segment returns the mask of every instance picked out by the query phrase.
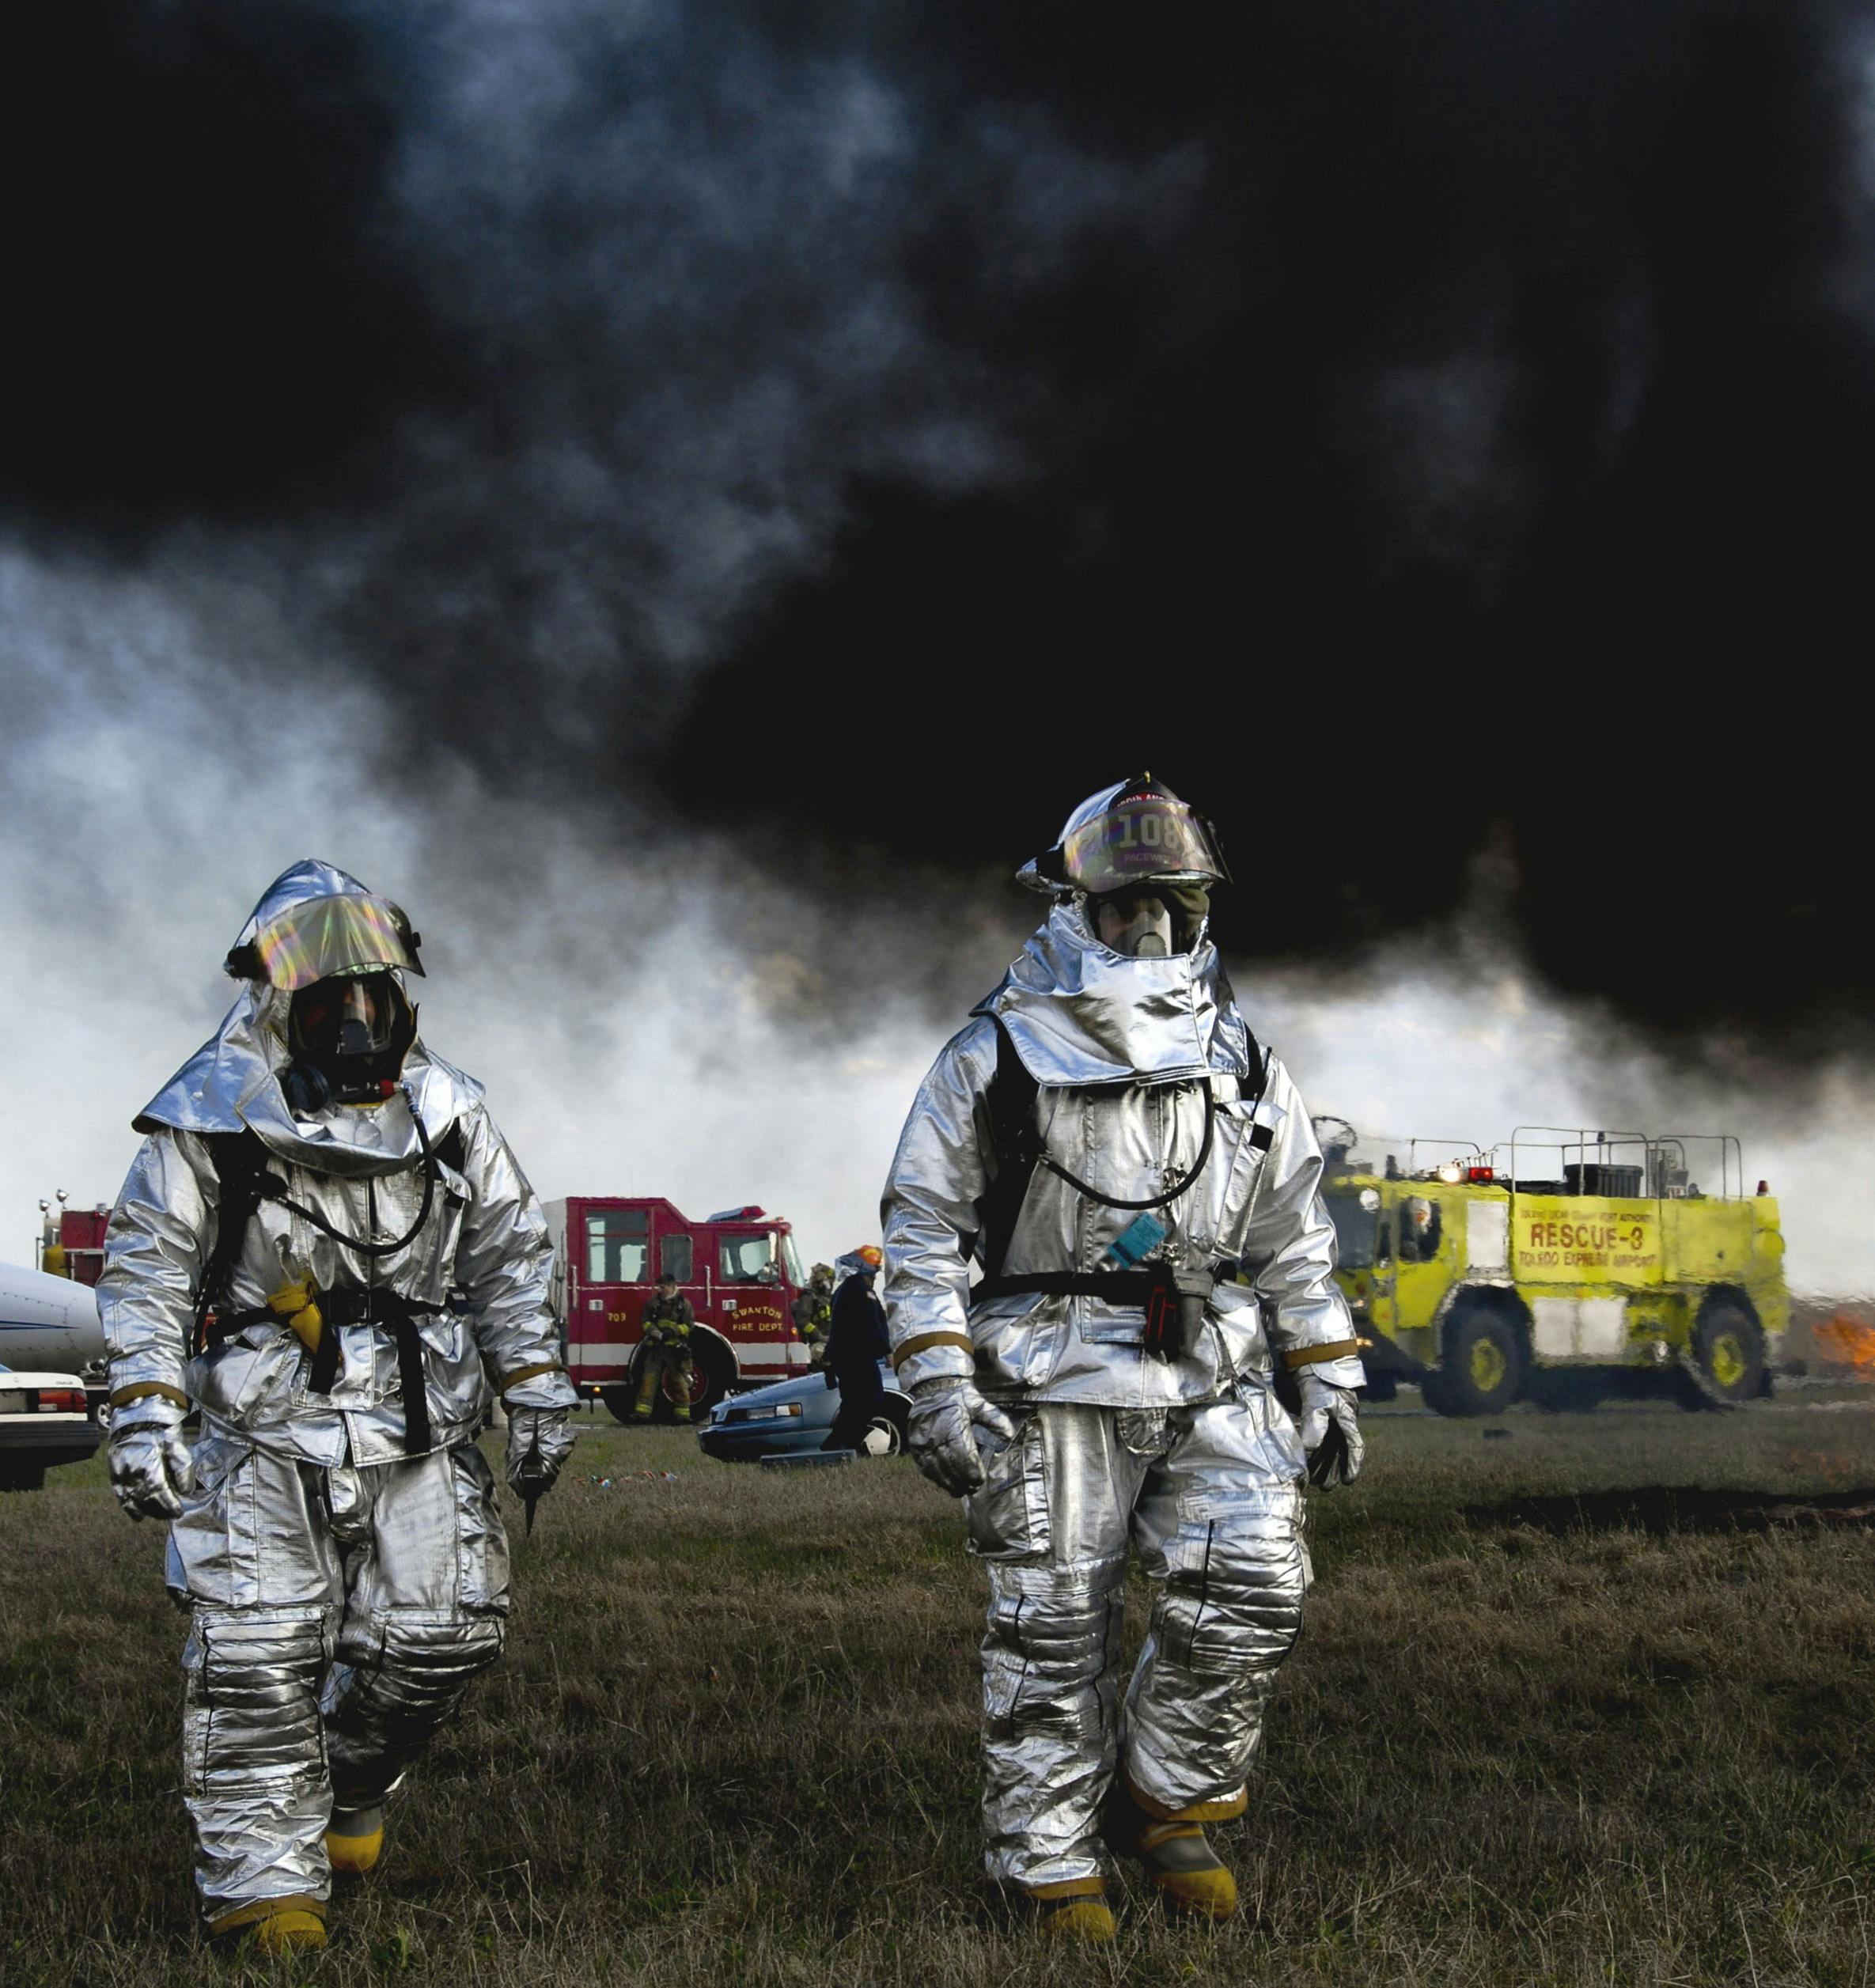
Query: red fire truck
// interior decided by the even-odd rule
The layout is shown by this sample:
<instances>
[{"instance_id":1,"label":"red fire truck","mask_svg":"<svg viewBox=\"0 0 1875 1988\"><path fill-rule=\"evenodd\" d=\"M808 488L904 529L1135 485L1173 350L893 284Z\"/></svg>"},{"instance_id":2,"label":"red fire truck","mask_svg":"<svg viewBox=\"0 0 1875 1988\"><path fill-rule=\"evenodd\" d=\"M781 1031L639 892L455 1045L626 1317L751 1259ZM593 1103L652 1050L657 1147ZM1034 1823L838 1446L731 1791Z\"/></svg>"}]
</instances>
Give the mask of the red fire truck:
<instances>
[{"instance_id":1,"label":"red fire truck","mask_svg":"<svg viewBox=\"0 0 1875 1988\"><path fill-rule=\"evenodd\" d=\"M103 1269L104 1240L111 1210L102 1202L89 1210L67 1207L62 1191L56 1207L42 1201L41 1268L54 1274L65 1276L89 1286L96 1286Z\"/></svg>"},{"instance_id":2,"label":"red fire truck","mask_svg":"<svg viewBox=\"0 0 1875 1988\"><path fill-rule=\"evenodd\" d=\"M545 1205L555 1243L555 1304L564 1327L568 1372L581 1393L601 1398L619 1421L630 1420L636 1390L642 1314L661 1273L672 1273L696 1312L690 1340L694 1362L692 1413L695 1420L725 1392L786 1377L809 1365L809 1350L794 1328L791 1307L806 1280L789 1223L752 1206L722 1210L702 1221L690 1220L669 1200L656 1198L572 1197ZM661 1420L670 1412L667 1401L657 1405Z\"/></svg>"}]
</instances>

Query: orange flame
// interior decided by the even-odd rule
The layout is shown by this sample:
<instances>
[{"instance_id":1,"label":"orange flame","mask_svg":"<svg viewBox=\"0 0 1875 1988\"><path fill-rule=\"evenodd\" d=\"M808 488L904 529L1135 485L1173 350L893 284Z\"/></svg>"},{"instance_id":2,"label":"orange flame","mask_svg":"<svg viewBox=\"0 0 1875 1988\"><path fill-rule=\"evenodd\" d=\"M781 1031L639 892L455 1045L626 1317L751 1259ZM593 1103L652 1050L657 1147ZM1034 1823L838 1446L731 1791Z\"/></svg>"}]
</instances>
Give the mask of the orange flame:
<instances>
[{"instance_id":1,"label":"orange flame","mask_svg":"<svg viewBox=\"0 0 1875 1988\"><path fill-rule=\"evenodd\" d=\"M1875 1327L1848 1312L1839 1310L1814 1328L1813 1337L1820 1354L1826 1360L1853 1369L1859 1377L1875 1378Z\"/></svg>"}]
</instances>

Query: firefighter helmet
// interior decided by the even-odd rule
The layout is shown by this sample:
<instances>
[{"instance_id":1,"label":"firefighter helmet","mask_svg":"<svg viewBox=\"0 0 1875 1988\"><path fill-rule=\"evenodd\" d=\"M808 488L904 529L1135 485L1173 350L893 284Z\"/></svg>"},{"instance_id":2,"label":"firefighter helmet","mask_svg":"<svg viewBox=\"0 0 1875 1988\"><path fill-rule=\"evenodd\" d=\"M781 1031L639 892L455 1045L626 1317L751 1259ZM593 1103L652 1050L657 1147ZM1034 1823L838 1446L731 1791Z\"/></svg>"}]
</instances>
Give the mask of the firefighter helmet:
<instances>
[{"instance_id":1,"label":"firefighter helmet","mask_svg":"<svg viewBox=\"0 0 1875 1988\"><path fill-rule=\"evenodd\" d=\"M1068 816L1057 843L1018 871L1019 881L1046 893L1076 892L1095 897L1144 882L1206 886L1231 879L1210 822L1146 772L1102 790L1085 799Z\"/></svg>"}]
</instances>

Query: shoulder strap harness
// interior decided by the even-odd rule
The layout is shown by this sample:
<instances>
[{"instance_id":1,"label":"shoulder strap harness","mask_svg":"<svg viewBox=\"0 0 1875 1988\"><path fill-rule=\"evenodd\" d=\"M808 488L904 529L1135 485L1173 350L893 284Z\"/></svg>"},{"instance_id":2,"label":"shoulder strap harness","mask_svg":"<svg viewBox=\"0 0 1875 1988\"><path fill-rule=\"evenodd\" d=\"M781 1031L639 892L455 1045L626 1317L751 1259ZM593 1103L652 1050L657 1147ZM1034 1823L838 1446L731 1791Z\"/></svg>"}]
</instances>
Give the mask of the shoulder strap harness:
<instances>
[{"instance_id":1,"label":"shoulder strap harness","mask_svg":"<svg viewBox=\"0 0 1875 1988\"><path fill-rule=\"evenodd\" d=\"M345 1235L316 1210L290 1199L286 1182L267 1169L273 1157L253 1130L203 1135L221 1187L217 1240L204 1270L196 1301L194 1350L198 1354L253 1323L278 1322L268 1305L229 1312L221 1308L250 1222L263 1200L274 1200L343 1248L372 1258L395 1255L411 1244L429 1220L441 1164L459 1172L467 1157L460 1124L453 1123L434 1148L413 1101L411 1107L422 1155L423 1196L416 1218L403 1237L381 1243ZM321 1293L317 1302L328 1326L311 1358L309 1388L328 1395L337 1375L340 1325L379 1323L389 1327L396 1342L407 1454L422 1454L430 1447L430 1433L417 1318L446 1311L446 1305L412 1299L386 1288Z\"/></svg>"},{"instance_id":2,"label":"shoulder strap harness","mask_svg":"<svg viewBox=\"0 0 1875 1988\"><path fill-rule=\"evenodd\" d=\"M1107 1207L1129 1212L1147 1212L1167 1206L1191 1188L1208 1162L1214 1136L1215 1104L1209 1080L1204 1085L1205 1126L1199 1151L1184 1176L1160 1195L1136 1200L1111 1198L1074 1175L1048 1153L1036 1120L1038 1082L1023 1065L1002 1021L992 1016L997 1038L997 1066L985 1096L998 1171L979 1205L984 1275L972 1291L972 1302L1017 1294L1099 1296L1117 1305L1145 1305L1154 1285L1153 1274L1147 1270L1032 1273L1013 1277L1002 1275L1002 1264L1037 1165L1045 1167L1081 1195ZM1252 1037L1248 1047L1258 1081L1251 1104L1259 1102L1268 1082L1269 1058ZM1252 1147L1266 1151L1273 1141L1267 1127L1255 1124L1250 1134Z\"/></svg>"}]
</instances>

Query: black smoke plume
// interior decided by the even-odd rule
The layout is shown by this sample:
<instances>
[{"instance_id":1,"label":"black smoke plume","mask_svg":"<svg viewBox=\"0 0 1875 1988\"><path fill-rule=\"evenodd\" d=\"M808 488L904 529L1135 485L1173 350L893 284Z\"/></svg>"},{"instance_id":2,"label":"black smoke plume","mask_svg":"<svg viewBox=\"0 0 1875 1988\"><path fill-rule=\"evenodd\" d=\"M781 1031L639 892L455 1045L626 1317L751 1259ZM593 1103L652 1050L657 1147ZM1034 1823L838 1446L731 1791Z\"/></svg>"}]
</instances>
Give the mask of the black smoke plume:
<instances>
[{"instance_id":1,"label":"black smoke plume","mask_svg":"<svg viewBox=\"0 0 1875 1988\"><path fill-rule=\"evenodd\" d=\"M384 766L416 784L469 771L623 839L655 821L737 839L746 862L844 901L911 875L963 892L1033 850L1084 790L1148 764L1219 816L1241 877L1225 936L1263 955L1341 959L1487 900L1555 985L1606 994L1668 1039L1720 1033L1772 1058L1866 1039L1875 958L1859 933L1868 818L1856 672L1875 465L1869 7L1799 0L1585 0L1494 10L1460 0L1139 10L1105 5L494 6L78 2L14 25L5 146L16 212L11 409L0 443L0 493L15 532L44 553L160 565L180 533L261 559L335 669L381 699Z\"/></svg>"}]
</instances>

